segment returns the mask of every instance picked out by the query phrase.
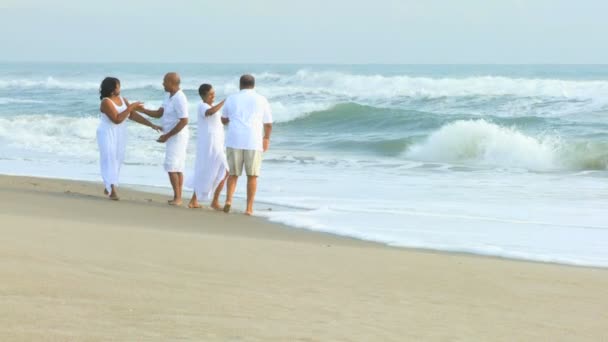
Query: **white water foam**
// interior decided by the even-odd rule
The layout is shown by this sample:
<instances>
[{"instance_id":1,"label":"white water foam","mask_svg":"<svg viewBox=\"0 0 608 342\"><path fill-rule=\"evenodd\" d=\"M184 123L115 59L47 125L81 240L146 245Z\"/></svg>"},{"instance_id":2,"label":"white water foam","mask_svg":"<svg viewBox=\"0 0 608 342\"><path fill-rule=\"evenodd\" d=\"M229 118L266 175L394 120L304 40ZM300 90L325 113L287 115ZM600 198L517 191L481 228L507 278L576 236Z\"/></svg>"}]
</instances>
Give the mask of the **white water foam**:
<instances>
[{"instance_id":1,"label":"white water foam","mask_svg":"<svg viewBox=\"0 0 608 342\"><path fill-rule=\"evenodd\" d=\"M539 137L530 136L514 128L500 126L482 119L477 120L461 120L450 123L440 128L423 141L410 147L403 155L407 158L415 160L447 163L510 168L518 168L537 171L578 170L592 169L601 170L608 169L608 153L606 144L601 142L585 142L580 144L567 141L556 135L546 135Z\"/></svg>"},{"instance_id":2,"label":"white water foam","mask_svg":"<svg viewBox=\"0 0 608 342\"><path fill-rule=\"evenodd\" d=\"M581 81L549 79L532 79L486 76L482 77L446 78L412 77L408 76L354 75L335 72L314 72L302 70L292 75L273 75L270 82L260 84L260 91L276 99L297 98L310 103L323 103L326 107L340 103L350 102L384 108L406 108L448 114L457 114L466 113L483 117L488 114L488 106L492 108L492 115L511 117L525 116L560 117L579 113L600 111L608 109L608 81ZM307 115L308 111L295 111L282 119L291 120Z\"/></svg>"},{"instance_id":3,"label":"white water foam","mask_svg":"<svg viewBox=\"0 0 608 342\"><path fill-rule=\"evenodd\" d=\"M5 158L13 158L51 160L58 159L71 160L75 159L84 164L98 163L98 151L96 139L96 131L99 124L99 119L95 117L72 117L47 114L45 115L23 115L8 117L0 117L0 141L5 147L3 152ZM126 162L138 164L156 164L162 162L163 146L154 141L158 135L155 131L132 122L127 122L129 134L129 145Z\"/></svg>"},{"instance_id":4,"label":"white water foam","mask_svg":"<svg viewBox=\"0 0 608 342\"><path fill-rule=\"evenodd\" d=\"M286 205L296 208L259 213L265 217L291 226L326 232L399 246L452 251L567 264L608 267L608 228L604 206L608 198L602 190L600 178L568 175L554 176L544 174L485 171L469 172L466 176L446 170L429 172L413 168L405 175L376 174L377 178L361 175L351 168L340 169L340 177L333 177L330 182L321 180L323 171L300 165L297 173L295 167L289 168L290 172L267 170L267 178L272 179L272 184L262 188L258 196L259 200Z\"/></svg>"},{"instance_id":5,"label":"white water foam","mask_svg":"<svg viewBox=\"0 0 608 342\"><path fill-rule=\"evenodd\" d=\"M281 77L276 81L280 87L287 85L320 89L329 89L338 95L393 98L397 96L429 97L482 96L492 96L511 95L525 97L533 96L574 98L583 99L605 99L608 94L608 81L588 81L549 79L513 78L497 76L489 76L454 78L436 78L407 76L357 75L334 72L316 72L301 70L294 74Z\"/></svg>"},{"instance_id":6,"label":"white water foam","mask_svg":"<svg viewBox=\"0 0 608 342\"><path fill-rule=\"evenodd\" d=\"M404 165L410 161L435 162L450 165L465 165L519 169L539 171L580 170L590 169L603 170L608 168L608 152L605 144L588 142L578 145L551 135L540 137L527 135L514 128L505 127L480 119L481 120L457 121L447 124L431 134L423 141L413 145L403 154L404 160L396 161ZM47 114L43 115L23 115L0 117L0 142L5 146L4 157L22 156L26 158L76 158L85 163L94 163L97 159L96 130L100 120L96 116L76 117ZM129 139L129 150L127 163L155 165L162 160L163 146L154 142L157 134L148 128L128 121ZM317 151L316 160L307 161L315 164L342 165L345 161L334 155L327 163ZM190 124L193 140L196 133L196 119ZM192 142L190 149L196 148ZM279 111L287 109L279 107Z\"/></svg>"},{"instance_id":7,"label":"white water foam","mask_svg":"<svg viewBox=\"0 0 608 342\"><path fill-rule=\"evenodd\" d=\"M38 88L53 89L72 90L76 90L99 89L100 80L99 82L76 80L60 80L53 77L46 77L48 78L36 79L31 79L27 78L23 79L0 79L0 89L29 89Z\"/></svg>"},{"instance_id":8,"label":"white water foam","mask_svg":"<svg viewBox=\"0 0 608 342\"><path fill-rule=\"evenodd\" d=\"M604 105L608 103L608 81L598 80L570 80L527 78L514 78L499 76L483 76L456 78L415 77L406 75L391 76L375 75L361 75L327 71L323 72L316 72L305 70L300 70L292 74L259 73L254 75L258 77L258 87L273 96L282 96L298 93L343 98L362 98L391 99L404 96L419 98L463 97L474 96L504 96L561 98L597 101ZM97 90L103 76L88 80L68 78L59 79L52 76L42 78L0 79L0 89L17 88L36 88L86 90ZM202 76L193 81L191 77L186 77L187 81L183 83L182 88L195 91L201 82L211 82L225 93L238 92L238 77L208 77ZM158 79L142 79L132 80L127 77L122 80L125 89L148 88L162 90L160 75Z\"/></svg>"},{"instance_id":9,"label":"white water foam","mask_svg":"<svg viewBox=\"0 0 608 342\"><path fill-rule=\"evenodd\" d=\"M468 114L483 117L490 113L496 116L513 117L526 116L559 117L581 113L589 113L608 110L608 81L586 81L547 79L515 78L490 76L455 78L414 77L406 75L393 76L348 74L339 72L318 72L300 70L290 74L266 73L257 73L259 91L271 99L276 122L286 122L303 117L313 112L327 110L340 103L354 103L382 108L396 108L446 114ZM73 90L89 93L97 92L102 75L98 77L72 78L51 76L42 78L0 79L0 89L43 89L60 91ZM196 91L200 82L211 82L221 98L238 91L238 78L233 76L194 77L185 77L182 87L189 91ZM126 76L121 80L125 96L135 89L148 89L158 92L158 98L162 98L162 87L160 79ZM17 102L4 98L0 98L0 104ZM139 98L146 102L156 102L156 98ZM190 99L191 103L199 102L196 96Z\"/></svg>"},{"instance_id":10,"label":"white water foam","mask_svg":"<svg viewBox=\"0 0 608 342\"><path fill-rule=\"evenodd\" d=\"M481 119L482 120L458 121L446 125L431 134L423 143L412 146L405 154L407 158L426 161L436 161L456 163L469 163L536 170L551 170L559 168L559 158L560 140L552 137L541 139L525 135L513 128L502 127Z\"/></svg>"},{"instance_id":11,"label":"white water foam","mask_svg":"<svg viewBox=\"0 0 608 342\"><path fill-rule=\"evenodd\" d=\"M36 100L30 99L24 99L14 98L0 97L0 105L9 104L40 104L45 102L43 101Z\"/></svg>"}]
</instances>

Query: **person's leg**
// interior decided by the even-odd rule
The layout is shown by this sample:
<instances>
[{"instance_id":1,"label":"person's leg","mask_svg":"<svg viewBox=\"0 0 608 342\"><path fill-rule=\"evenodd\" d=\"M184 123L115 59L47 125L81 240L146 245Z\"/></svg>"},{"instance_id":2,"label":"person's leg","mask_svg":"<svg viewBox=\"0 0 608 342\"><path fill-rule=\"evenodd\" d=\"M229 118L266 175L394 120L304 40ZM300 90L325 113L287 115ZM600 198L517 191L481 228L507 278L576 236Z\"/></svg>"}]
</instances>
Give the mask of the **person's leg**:
<instances>
[{"instance_id":1,"label":"person's leg","mask_svg":"<svg viewBox=\"0 0 608 342\"><path fill-rule=\"evenodd\" d=\"M257 176L248 176L247 185L247 206L245 214L248 215L253 215L253 204L257 188Z\"/></svg>"},{"instance_id":2,"label":"person's leg","mask_svg":"<svg viewBox=\"0 0 608 342\"><path fill-rule=\"evenodd\" d=\"M178 186L177 197L177 201L181 202L182 200L182 192L184 179L183 174L183 172L178 172Z\"/></svg>"},{"instance_id":3,"label":"person's leg","mask_svg":"<svg viewBox=\"0 0 608 342\"><path fill-rule=\"evenodd\" d=\"M182 196L178 197L179 179L179 177L177 172L168 172L171 185L173 189L174 195L173 199L167 202L171 205L181 205L181 197Z\"/></svg>"},{"instance_id":4,"label":"person's leg","mask_svg":"<svg viewBox=\"0 0 608 342\"><path fill-rule=\"evenodd\" d=\"M196 194L194 191L191 199L188 205L188 208L201 208L201 206L198 202Z\"/></svg>"},{"instance_id":5,"label":"person's leg","mask_svg":"<svg viewBox=\"0 0 608 342\"><path fill-rule=\"evenodd\" d=\"M244 161L246 172L248 177L247 186L247 205L245 213L247 215L253 215L253 205L257 189L257 179L260 173L261 166L262 152L254 150L246 150L245 155Z\"/></svg>"},{"instance_id":6,"label":"person's leg","mask_svg":"<svg viewBox=\"0 0 608 342\"><path fill-rule=\"evenodd\" d=\"M228 178L227 187L227 191L226 200L224 208L224 212L229 212L231 206L233 195L235 191L238 179L238 176L234 175L230 175Z\"/></svg>"},{"instance_id":7,"label":"person's leg","mask_svg":"<svg viewBox=\"0 0 608 342\"><path fill-rule=\"evenodd\" d=\"M233 195L236 189L238 178L242 172L244 159L243 156L243 150L227 148L227 158L229 169L229 175L227 183L227 191L225 205L223 209L224 212L228 213L231 207Z\"/></svg>"},{"instance_id":8,"label":"person's leg","mask_svg":"<svg viewBox=\"0 0 608 342\"><path fill-rule=\"evenodd\" d=\"M226 173L226 175L218 185L214 193L214 196L212 202L210 206L215 209L219 210L223 209L222 208L219 203L219 198L226 182L227 176L228 178L228 173Z\"/></svg>"},{"instance_id":9,"label":"person's leg","mask_svg":"<svg viewBox=\"0 0 608 342\"><path fill-rule=\"evenodd\" d=\"M117 193L116 188L114 184L112 184L111 187L111 193L109 194L109 198L113 200L119 200L119 197ZM106 191L107 193L107 190Z\"/></svg>"}]
</instances>

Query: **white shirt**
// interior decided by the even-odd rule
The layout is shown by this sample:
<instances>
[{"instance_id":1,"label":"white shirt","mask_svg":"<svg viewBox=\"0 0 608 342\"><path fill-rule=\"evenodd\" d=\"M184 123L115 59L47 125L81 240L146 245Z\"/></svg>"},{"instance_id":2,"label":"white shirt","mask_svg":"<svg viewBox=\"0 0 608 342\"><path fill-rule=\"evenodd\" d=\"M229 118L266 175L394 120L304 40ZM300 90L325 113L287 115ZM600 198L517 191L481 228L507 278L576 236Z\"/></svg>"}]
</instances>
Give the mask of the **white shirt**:
<instances>
[{"instance_id":1,"label":"white shirt","mask_svg":"<svg viewBox=\"0 0 608 342\"><path fill-rule=\"evenodd\" d=\"M163 101L162 107L164 111L161 120L161 124L163 129L163 133L167 133L171 131L178 123L180 119L184 118L188 118L188 104L187 99L185 95L181 89L172 96L168 92Z\"/></svg>"},{"instance_id":2,"label":"white shirt","mask_svg":"<svg viewBox=\"0 0 608 342\"><path fill-rule=\"evenodd\" d=\"M219 111L214 114L210 116L206 116L206 111L212 107L208 104L201 101L197 107L198 123L198 133L214 133L223 132L224 128L221 119L221 114Z\"/></svg>"},{"instance_id":3,"label":"white shirt","mask_svg":"<svg viewBox=\"0 0 608 342\"><path fill-rule=\"evenodd\" d=\"M224 105L222 117L230 120L226 137L226 146L235 149L256 150L263 151L263 125L272 123L272 115L268 101L264 96L260 95L253 89L244 89L237 93L232 95L227 98Z\"/></svg>"}]
</instances>

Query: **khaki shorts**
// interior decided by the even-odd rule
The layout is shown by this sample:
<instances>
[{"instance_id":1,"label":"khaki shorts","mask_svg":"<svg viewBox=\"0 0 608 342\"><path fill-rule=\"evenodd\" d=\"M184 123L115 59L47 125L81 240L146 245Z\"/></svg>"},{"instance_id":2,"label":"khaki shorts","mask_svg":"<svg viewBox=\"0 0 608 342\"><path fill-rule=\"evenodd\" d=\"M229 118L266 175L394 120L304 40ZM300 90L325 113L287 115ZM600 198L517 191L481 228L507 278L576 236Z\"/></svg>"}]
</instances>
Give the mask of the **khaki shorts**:
<instances>
[{"instance_id":1,"label":"khaki shorts","mask_svg":"<svg viewBox=\"0 0 608 342\"><path fill-rule=\"evenodd\" d=\"M262 151L252 150L234 149L227 147L227 159L229 168L229 172L231 176L241 176L242 172L243 166L245 166L245 171L247 176L259 176L261 168L262 160Z\"/></svg>"}]
</instances>

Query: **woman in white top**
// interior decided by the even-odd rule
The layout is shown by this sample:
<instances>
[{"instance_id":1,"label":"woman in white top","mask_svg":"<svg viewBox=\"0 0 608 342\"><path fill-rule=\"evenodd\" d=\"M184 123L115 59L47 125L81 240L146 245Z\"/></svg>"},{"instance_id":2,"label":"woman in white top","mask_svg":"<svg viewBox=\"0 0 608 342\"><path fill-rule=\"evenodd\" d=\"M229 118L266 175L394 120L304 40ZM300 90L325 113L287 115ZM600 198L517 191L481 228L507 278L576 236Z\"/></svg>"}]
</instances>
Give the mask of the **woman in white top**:
<instances>
[{"instance_id":1,"label":"woman in white top","mask_svg":"<svg viewBox=\"0 0 608 342\"><path fill-rule=\"evenodd\" d=\"M207 84L202 84L199 88L199 94L202 100L197 109L197 146L195 168L193 175L189 179L188 186L194 190L192 198L188 206L190 208L202 208L197 199L209 199L213 196L211 207L218 210L222 209L219 203L219 197L223 188L228 172L228 165L225 153L224 142L224 129L219 111L225 102L223 101L214 106L215 95L215 91L211 85Z\"/></svg>"},{"instance_id":2,"label":"woman in white top","mask_svg":"<svg viewBox=\"0 0 608 342\"><path fill-rule=\"evenodd\" d=\"M102 82L100 88L100 98L101 102L100 107L100 123L97 130L97 139L100 155L100 163L101 173L104 184L104 194L109 196L110 199L115 200L119 199L116 189L118 184L120 168L124 159L127 134L125 120L128 118L136 122L159 131L160 127L153 124L135 112L144 106L141 102L135 102L131 104L124 98L120 96L120 81L112 77L107 77Z\"/></svg>"}]
</instances>

